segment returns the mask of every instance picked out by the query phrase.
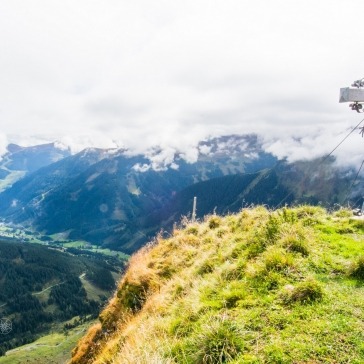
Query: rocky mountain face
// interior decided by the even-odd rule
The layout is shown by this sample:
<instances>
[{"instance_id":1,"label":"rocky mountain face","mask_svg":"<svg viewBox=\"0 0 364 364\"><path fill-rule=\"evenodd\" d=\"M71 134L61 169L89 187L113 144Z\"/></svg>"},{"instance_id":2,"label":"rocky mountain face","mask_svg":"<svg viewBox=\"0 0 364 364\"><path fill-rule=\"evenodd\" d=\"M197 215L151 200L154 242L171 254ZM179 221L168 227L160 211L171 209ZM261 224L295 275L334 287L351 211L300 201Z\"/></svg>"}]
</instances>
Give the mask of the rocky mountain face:
<instances>
[{"instance_id":1,"label":"rocky mountain face","mask_svg":"<svg viewBox=\"0 0 364 364\"><path fill-rule=\"evenodd\" d=\"M350 177L334 171L331 160L312 173L315 162L304 162L291 165L276 160L273 156L264 152L256 137L250 135L224 137L200 143L198 159L193 163L186 162L181 155L175 155L173 162L166 168L157 164L158 150L151 156L131 156L125 150L88 149L40 168L26 175L0 194L0 216L7 221L24 225L47 234L60 233L71 239L83 239L98 244L131 253L147 242L162 228L168 229L183 216L191 213L193 196L198 196L198 217L214 212L224 213L237 211L246 205L259 203L273 207L288 195L284 203L296 201L309 202L340 203L349 186Z\"/></svg>"}]
</instances>

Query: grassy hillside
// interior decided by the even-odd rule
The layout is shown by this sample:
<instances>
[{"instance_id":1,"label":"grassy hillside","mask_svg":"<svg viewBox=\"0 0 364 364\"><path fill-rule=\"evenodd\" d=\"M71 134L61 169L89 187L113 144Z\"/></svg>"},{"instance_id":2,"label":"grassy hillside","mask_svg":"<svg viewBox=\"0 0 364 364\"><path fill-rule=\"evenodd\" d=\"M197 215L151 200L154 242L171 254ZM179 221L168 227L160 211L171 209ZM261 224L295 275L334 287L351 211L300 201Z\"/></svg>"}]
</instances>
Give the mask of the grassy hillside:
<instances>
[{"instance_id":1,"label":"grassy hillside","mask_svg":"<svg viewBox=\"0 0 364 364\"><path fill-rule=\"evenodd\" d=\"M304 206L291 209L283 209L272 212L262 207L243 210L238 214L223 218L212 215L200 223L186 223L184 229L176 230L169 239L161 239L134 255L113 299L99 317L100 322L92 327L74 350L71 363L170 363L364 363L364 221L354 220L349 211L342 210L331 215L319 207Z\"/></svg>"}]
</instances>

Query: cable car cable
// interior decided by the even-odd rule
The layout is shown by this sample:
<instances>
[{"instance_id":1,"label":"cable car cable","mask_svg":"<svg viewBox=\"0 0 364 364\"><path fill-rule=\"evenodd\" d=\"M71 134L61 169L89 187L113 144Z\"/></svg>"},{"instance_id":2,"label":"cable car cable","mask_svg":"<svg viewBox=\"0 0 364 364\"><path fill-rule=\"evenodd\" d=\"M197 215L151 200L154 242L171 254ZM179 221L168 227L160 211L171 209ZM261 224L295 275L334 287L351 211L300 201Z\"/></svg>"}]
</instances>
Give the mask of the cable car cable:
<instances>
[{"instance_id":1,"label":"cable car cable","mask_svg":"<svg viewBox=\"0 0 364 364\"><path fill-rule=\"evenodd\" d=\"M359 127L364 120L363 118L345 137L341 140L331 152L322 159L320 161L315 168L317 168L321 166L334 152L355 130ZM286 195L275 207L274 209L276 209L291 196L294 192L295 191L292 191Z\"/></svg>"},{"instance_id":2,"label":"cable car cable","mask_svg":"<svg viewBox=\"0 0 364 364\"><path fill-rule=\"evenodd\" d=\"M356 181L363 166L364 162L364 160L363 160L359 169L349 189L345 199L344 202L344 204L347 200L348 201L349 196Z\"/></svg>"}]
</instances>

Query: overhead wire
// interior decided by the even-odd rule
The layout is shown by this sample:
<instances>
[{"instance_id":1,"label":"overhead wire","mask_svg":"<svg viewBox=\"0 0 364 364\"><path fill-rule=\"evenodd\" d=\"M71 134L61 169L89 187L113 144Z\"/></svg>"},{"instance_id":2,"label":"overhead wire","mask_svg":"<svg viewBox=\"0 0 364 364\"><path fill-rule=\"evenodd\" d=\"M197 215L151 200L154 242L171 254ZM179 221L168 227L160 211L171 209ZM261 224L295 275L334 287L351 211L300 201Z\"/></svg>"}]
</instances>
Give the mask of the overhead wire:
<instances>
[{"instance_id":1,"label":"overhead wire","mask_svg":"<svg viewBox=\"0 0 364 364\"><path fill-rule=\"evenodd\" d=\"M355 177L355 178L350 186L350 187L347 194L345 199L344 202L348 201L348 199L352 190L353 187L356 181L363 166L364 162L364 160L363 160L359 169Z\"/></svg>"},{"instance_id":2,"label":"overhead wire","mask_svg":"<svg viewBox=\"0 0 364 364\"><path fill-rule=\"evenodd\" d=\"M319 161L319 163L313 168L317 168L319 167L335 152L338 148L354 131L358 129L361 124L363 123L364 119L364 118L344 137L335 147L334 147L332 151ZM292 194L293 196L294 191L292 191L286 195L275 207L276 210L279 206L281 206ZM363 166L364 161L364 159L362 164Z\"/></svg>"},{"instance_id":3,"label":"overhead wire","mask_svg":"<svg viewBox=\"0 0 364 364\"><path fill-rule=\"evenodd\" d=\"M334 149L323 159L319 165L323 163L326 159L330 157L333 153L348 137L357 129L358 129L361 124L364 120L363 118L352 130L348 133Z\"/></svg>"}]
</instances>

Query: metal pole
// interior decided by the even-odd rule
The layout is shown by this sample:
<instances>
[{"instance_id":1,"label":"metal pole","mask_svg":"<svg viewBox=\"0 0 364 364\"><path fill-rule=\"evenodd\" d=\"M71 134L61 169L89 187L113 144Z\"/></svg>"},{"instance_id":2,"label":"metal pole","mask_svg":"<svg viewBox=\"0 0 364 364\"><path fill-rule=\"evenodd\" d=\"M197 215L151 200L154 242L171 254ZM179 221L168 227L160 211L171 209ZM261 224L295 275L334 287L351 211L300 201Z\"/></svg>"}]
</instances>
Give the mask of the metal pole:
<instances>
[{"instance_id":1,"label":"metal pole","mask_svg":"<svg viewBox=\"0 0 364 364\"><path fill-rule=\"evenodd\" d=\"M197 201L197 197L195 196L193 200L193 204L192 217L192 222L195 222L196 218L196 209Z\"/></svg>"}]
</instances>

